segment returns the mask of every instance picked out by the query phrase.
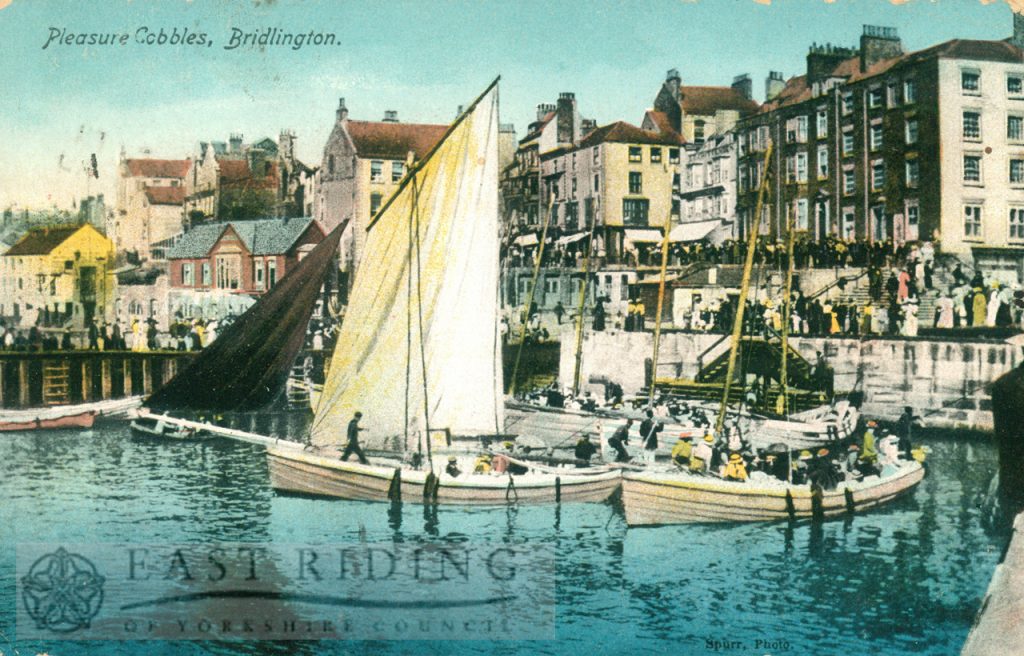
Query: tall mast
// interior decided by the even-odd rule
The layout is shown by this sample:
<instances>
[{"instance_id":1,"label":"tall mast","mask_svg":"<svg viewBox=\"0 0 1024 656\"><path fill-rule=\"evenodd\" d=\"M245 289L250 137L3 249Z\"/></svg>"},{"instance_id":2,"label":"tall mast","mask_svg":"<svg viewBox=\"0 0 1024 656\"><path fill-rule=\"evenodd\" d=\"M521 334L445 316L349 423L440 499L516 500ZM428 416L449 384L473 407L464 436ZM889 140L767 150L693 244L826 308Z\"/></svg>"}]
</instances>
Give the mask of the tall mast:
<instances>
[{"instance_id":1,"label":"tall mast","mask_svg":"<svg viewBox=\"0 0 1024 656\"><path fill-rule=\"evenodd\" d=\"M723 429L728 400L733 378L739 345L742 333L745 306L749 289L749 285L755 253L768 178L768 173L773 146L770 141L764 155L764 170L759 187L755 212L750 224L750 231L737 308L732 335L732 339L725 382L715 428L716 434L720 434Z\"/></svg>"},{"instance_id":2,"label":"tall mast","mask_svg":"<svg viewBox=\"0 0 1024 656\"><path fill-rule=\"evenodd\" d=\"M651 377L648 400L648 408L652 407L654 400L656 381L662 317L666 278L666 273L668 258L668 250L671 222L671 217L666 222L665 231L661 248L661 263L656 315L655 319L652 360Z\"/></svg>"},{"instance_id":3,"label":"tall mast","mask_svg":"<svg viewBox=\"0 0 1024 656\"><path fill-rule=\"evenodd\" d=\"M535 295L535 291L542 262L548 229L554 203L554 195L550 194L536 259L524 310L524 320L521 327L520 340L516 355L510 387L510 396L514 396L517 390L518 372L522 353L529 322L531 318L530 313Z\"/></svg>"},{"instance_id":4,"label":"tall mast","mask_svg":"<svg viewBox=\"0 0 1024 656\"><path fill-rule=\"evenodd\" d=\"M782 414L788 416L790 411L788 395L788 344L791 308L791 295L794 266L793 256L795 233L794 221L791 214L787 220L787 266L785 286L783 292L783 311L781 337L781 347L782 351L780 373L780 381L782 397Z\"/></svg>"},{"instance_id":5,"label":"tall mast","mask_svg":"<svg viewBox=\"0 0 1024 656\"><path fill-rule=\"evenodd\" d=\"M584 322L584 314L589 280L590 264L594 242L594 236L597 220L596 215L590 218L592 220L586 253L584 259L584 270L580 288L579 301L577 311L576 340L576 347L573 384L573 395L575 396L579 394L582 354L582 345Z\"/></svg>"}]
</instances>

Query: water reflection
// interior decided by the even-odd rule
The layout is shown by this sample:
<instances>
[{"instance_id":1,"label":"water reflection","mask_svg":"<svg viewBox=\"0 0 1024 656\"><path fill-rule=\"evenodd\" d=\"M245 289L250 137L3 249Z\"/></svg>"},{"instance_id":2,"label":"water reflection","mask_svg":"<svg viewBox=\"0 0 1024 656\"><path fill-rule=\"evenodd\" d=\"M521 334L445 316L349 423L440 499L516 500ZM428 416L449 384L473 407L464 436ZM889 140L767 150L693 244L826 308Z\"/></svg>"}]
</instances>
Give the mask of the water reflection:
<instances>
[{"instance_id":1,"label":"water reflection","mask_svg":"<svg viewBox=\"0 0 1024 656\"><path fill-rule=\"evenodd\" d=\"M261 448L218 440L179 443L132 439L124 428L98 428L86 437L75 431L5 436L0 443L0 545L0 603L13 608L13 545L19 542L230 542L325 543L393 540L418 544L489 541L550 547L556 554L557 643L275 643L149 643L149 653L434 653L444 651L517 654L651 651L706 654L705 640L728 635L751 646L756 639L785 637L793 646L790 653L956 654L963 641L1008 535L1005 525L985 529L985 503L996 464L996 453L988 442L967 443L932 434L928 475L914 495L881 509L821 524L697 525L630 530L625 527L620 498L603 504L458 509L448 506L333 501L275 494L269 488L265 459ZM49 653L95 654L97 646L67 643ZM0 631L11 634L10 618L0 613ZM132 646L103 651L137 652Z\"/></svg>"}]
</instances>

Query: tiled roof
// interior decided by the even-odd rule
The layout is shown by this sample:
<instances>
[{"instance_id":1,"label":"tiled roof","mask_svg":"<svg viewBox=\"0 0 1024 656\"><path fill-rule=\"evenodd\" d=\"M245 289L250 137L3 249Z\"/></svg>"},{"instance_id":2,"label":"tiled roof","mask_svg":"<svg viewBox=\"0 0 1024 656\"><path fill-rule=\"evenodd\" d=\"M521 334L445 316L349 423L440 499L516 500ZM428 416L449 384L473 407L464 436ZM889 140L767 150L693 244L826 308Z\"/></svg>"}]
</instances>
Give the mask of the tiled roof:
<instances>
[{"instance_id":1,"label":"tiled roof","mask_svg":"<svg viewBox=\"0 0 1024 656\"><path fill-rule=\"evenodd\" d=\"M130 177L173 178L184 178L188 171L190 164L189 160L142 159L125 159L126 164Z\"/></svg>"},{"instance_id":2,"label":"tiled roof","mask_svg":"<svg viewBox=\"0 0 1024 656\"><path fill-rule=\"evenodd\" d=\"M757 112L759 106L757 102L747 98L742 93L730 87L694 86L681 86L680 91L680 104L685 113L693 115L712 115L721 110L734 110L739 112L742 117Z\"/></svg>"},{"instance_id":3,"label":"tiled roof","mask_svg":"<svg viewBox=\"0 0 1024 656\"><path fill-rule=\"evenodd\" d=\"M554 118L556 114L553 110L545 114L541 119L529 125L527 133L519 142L521 144L537 137L542 132L544 127Z\"/></svg>"},{"instance_id":4,"label":"tiled roof","mask_svg":"<svg viewBox=\"0 0 1024 656\"><path fill-rule=\"evenodd\" d=\"M659 132L674 133L676 132L665 112L653 110L648 110L645 114L645 122L649 122L657 127Z\"/></svg>"},{"instance_id":5,"label":"tiled roof","mask_svg":"<svg viewBox=\"0 0 1024 656\"><path fill-rule=\"evenodd\" d=\"M841 77L850 82L858 82L884 73L898 65L915 64L933 58L974 60L979 61L1024 62L1024 53L1014 45L1005 41L994 41L954 39L927 48L877 62L864 71L860 71L860 59L859 55L841 61L830 73L830 77ZM767 102L761 107L761 111L772 111L781 107L799 103L810 99L811 91L805 76L801 75L788 79L781 93L771 101Z\"/></svg>"},{"instance_id":6,"label":"tiled roof","mask_svg":"<svg viewBox=\"0 0 1024 656\"><path fill-rule=\"evenodd\" d=\"M185 196L185 191L184 187L146 186L145 191L148 202L152 205L183 205Z\"/></svg>"},{"instance_id":7,"label":"tiled roof","mask_svg":"<svg viewBox=\"0 0 1024 656\"><path fill-rule=\"evenodd\" d=\"M24 256L45 255L51 252L84 226L77 225L63 225L51 227L34 228L30 230L17 241L4 255L9 256Z\"/></svg>"},{"instance_id":8,"label":"tiled roof","mask_svg":"<svg viewBox=\"0 0 1024 656\"><path fill-rule=\"evenodd\" d=\"M410 151L414 152L417 159L423 159L445 134L449 126L445 125L358 121L349 120L347 124L347 131L353 142L359 156L364 158L373 157L388 159L404 160Z\"/></svg>"},{"instance_id":9,"label":"tiled roof","mask_svg":"<svg viewBox=\"0 0 1024 656\"><path fill-rule=\"evenodd\" d=\"M579 147L584 148L607 142L622 143L633 143L667 145L680 145L682 141L681 137L673 133L666 134L645 130L625 122L619 121L596 129L580 142Z\"/></svg>"},{"instance_id":10,"label":"tiled roof","mask_svg":"<svg viewBox=\"0 0 1024 656\"><path fill-rule=\"evenodd\" d=\"M287 253L314 220L309 218L296 218L294 219L271 219L214 223L197 226L182 235L178 241L167 253L167 259L194 259L206 257L228 227L232 228L238 235L245 247L254 255L277 255Z\"/></svg>"},{"instance_id":11,"label":"tiled roof","mask_svg":"<svg viewBox=\"0 0 1024 656\"><path fill-rule=\"evenodd\" d=\"M248 161L244 160L216 158L219 169L221 184L228 187L250 185L272 189L277 187L278 166L276 162L267 161L268 173L264 176L260 176L251 170Z\"/></svg>"}]
</instances>

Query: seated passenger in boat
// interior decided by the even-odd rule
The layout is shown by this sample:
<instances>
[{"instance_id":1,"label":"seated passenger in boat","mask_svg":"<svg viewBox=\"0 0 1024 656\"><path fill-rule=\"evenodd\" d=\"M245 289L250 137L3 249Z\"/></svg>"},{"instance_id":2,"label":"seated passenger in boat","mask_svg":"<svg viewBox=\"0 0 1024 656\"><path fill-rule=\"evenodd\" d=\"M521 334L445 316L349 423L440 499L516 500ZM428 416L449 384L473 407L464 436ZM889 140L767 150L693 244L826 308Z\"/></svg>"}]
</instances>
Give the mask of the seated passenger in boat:
<instances>
[{"instance_id":1,"label":"seated passenger in boat","mask_svg":"<svg viewBox=\"0 0 1024 656\"><path fill-rule=\"evenodd\" d=\"M698 472L707 472L714 456L714 436L709 432L704 437L702 441L694 447L691 453L691 458L690 465L691 471Z\"/></svg>"},{"instance_id":2,"label":"seated passenger in boat","mask_svg":"<svg viewBox=\"0 0 1024 656\"><path fill-rule=\"evenodd\" d=\"M830 457L829 449L823 448L818 451L817 457L809 462L807 470L807 478L812 485L817 485L826 490L835 490L842 478L833 463Z\"/></svg>"},{"instance_id":3,"label":"seated passenger in boat","mask_svg":"<svg viewBox=\"0 0 1024 656\"><path fill-rule=\"evenodd\" d=\"M445 469L446 473L456 479L461 473L461 471L458 467L457 462L457 458L454 456L449 456L447 465Z\"/></svg>"},{"instance_id":4,"label":"seated passenger in boat","mask_svg":"<svg viewBox=\"0 0 1024 656\"><path fill-rule=\"evenodd\" d=\"M693 448L692 445L692 436L681 434L671 453L671 460L677 467L682 468L689 467Z\"/></svg>"},{"instance_id":5,"label":"seated passenger in boat","mask_svg":"<svg viewBox=\"0 0 1024 656\"><path fill-rule=\"evenodd\" d=\"M787 481L787 461L774 454L768 454L765 459L764 471L771 476L782 481Z\"/></svg>"},{"instance_id":6,"label":"seated passenger in boat","mask_svg":"<svg viewBox=\"0 0 1024 656\"><path fill-rule=\"evenodd\" d=\"M486 474L491 472L491 457L485 453L477 457L474 463L474 473L481 474Z\"/></svg>"},{"instance_id":7,"label":"seated passenger in boat","mask_svg":"<svg viewBox=\"0 0 1024 656\"><path fill-rule=\"evenodd\" d=\"M730 455L727 463L723 471L722 477L726 480L739 481L746 481L748 476L744 460L739 453L733 452Z\"/></svg>"},{"instance_id":8,"label":"seated passenger in boat","mask_svg":"<svg viewBox=\"0 0 1024 656\"><path fill-rule=\"evenodd\" d=\"M807 483L808 479L808 469L812 456L809 450L802 450L798 459L792 464L792 482L797 485L801 485Z\"/></svg>"},{"instance_id":9,"label":"seated passenger in boat","mask_svg":"<svg viewBox=\"0 0 1024 656\"><path fill-rule=\"evenodd\" d=\"M861 479L863 475L860 469L860 449L857 444L850 444L844 463L845 473L847 480L857 480Z\"/></svg>"},{"instance_id":10,"label":"seated passenger in boat","mask_svg":"<svg viewBox=\"0 0 1024 656\"><path fill-rule=\"evenodd\" d=\"M586 432L577 443L574 450L574 456L577 461L576 468L583 468L589 466L591 457L597 452L597 447L592 443L590 434Z\"/></svg>"},{"instance_id":11,"label":"seated passenger in boat","mask_svg":"<svg viewBox=\"0 0 1024 656\"><path fill-rule=\"evenodd\" d=\"M526 466L513 462L509 459L506 466L506 471L511 474L516 475L521 475L526 473L530 470ZM515 446L513 442L507 441L503 443L503 445L507 451L510 457L515 457Z\"/></svg>"}]
</instances>

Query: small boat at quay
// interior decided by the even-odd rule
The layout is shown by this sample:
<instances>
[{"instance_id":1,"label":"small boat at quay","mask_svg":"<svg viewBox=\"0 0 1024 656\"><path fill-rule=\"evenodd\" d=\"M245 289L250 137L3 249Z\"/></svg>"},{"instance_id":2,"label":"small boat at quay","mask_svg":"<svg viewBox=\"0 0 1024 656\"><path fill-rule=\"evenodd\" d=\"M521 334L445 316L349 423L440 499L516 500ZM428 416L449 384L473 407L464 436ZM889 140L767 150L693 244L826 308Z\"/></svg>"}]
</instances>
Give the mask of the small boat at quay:
<instances>
[{"instance_id":1,"label":"small boat at quay","mask_svg":"<svg viewBox=\"0 0 1024 656\"><path fill-rule=\"evenodd\" d=\"M748 481L732 481L675 470L624 472L622 484L623 503L628 527L701 522L741 522L828 518L857 513L893 500L912 491L923 479L925 471L921 462L903 461L882 476L869 476L860 481L844 481L834 490L815 489L809 484L797 485L765 476L752 476Z\"/></svg>"},{"instance_id":2,"label":"small boat at quay","mask_svg":"<svg viewBox=\"0 0 1024 656\"><path fill-rule=\"evenodd\" d=\"M155 437L179 440L198 438L202 433L191 427L165 421L159 418L145 416L136 418L130 422L130 429L134 434L145 437Z\"/></svg>"},{"instance_id":3,"label":"small boat at quay","mask_svg":"<svg viewBox=\"0 0 1024 656\"><path fill-rule=\"evenodd\" d=\"M96 420L102 418L121 418L132 416L142 403L142 396L78 404L0 411L0 432L69 428L91 428Z\"/></svg>"}]
</instances>

